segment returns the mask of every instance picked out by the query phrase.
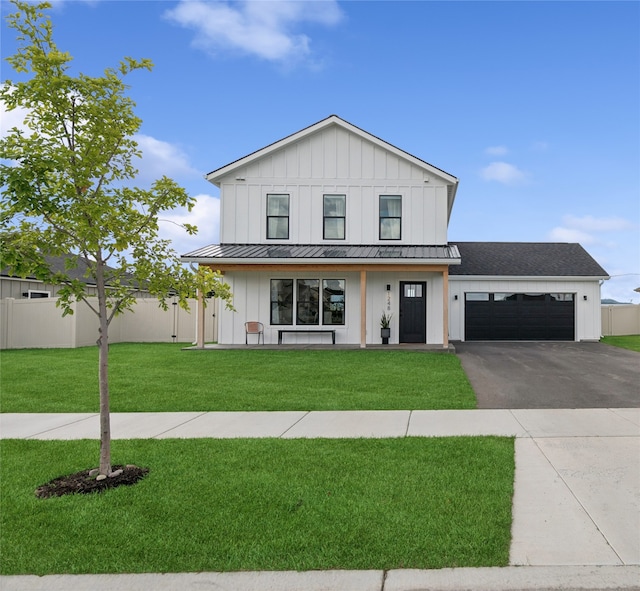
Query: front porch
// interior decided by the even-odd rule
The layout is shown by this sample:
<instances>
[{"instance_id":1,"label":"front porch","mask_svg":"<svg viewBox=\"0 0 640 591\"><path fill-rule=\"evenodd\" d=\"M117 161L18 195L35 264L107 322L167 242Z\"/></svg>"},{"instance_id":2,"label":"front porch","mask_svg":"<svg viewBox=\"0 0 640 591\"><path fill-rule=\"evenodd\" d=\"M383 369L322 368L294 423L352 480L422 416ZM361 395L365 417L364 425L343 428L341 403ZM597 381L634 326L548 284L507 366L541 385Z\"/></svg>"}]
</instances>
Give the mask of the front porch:
<instances>
[{"instance_id":1,"label":"front porch","mask_svg":"<svg viewBox=\"0 0 640 591\"><path fill-rule=\"evenodd\" d=\"M204 344L203 346L195 345L182 348L186 351L193 350L233 350L231 349L246 350L377 350L400 351L429 352L449 353L456 354L455 346L449 342L446 348L439 344L406 343L385 345L379 344L370 344L363 348L358 344L283 344L279 345L275 344Z\"/></svg>"}]
</instances>

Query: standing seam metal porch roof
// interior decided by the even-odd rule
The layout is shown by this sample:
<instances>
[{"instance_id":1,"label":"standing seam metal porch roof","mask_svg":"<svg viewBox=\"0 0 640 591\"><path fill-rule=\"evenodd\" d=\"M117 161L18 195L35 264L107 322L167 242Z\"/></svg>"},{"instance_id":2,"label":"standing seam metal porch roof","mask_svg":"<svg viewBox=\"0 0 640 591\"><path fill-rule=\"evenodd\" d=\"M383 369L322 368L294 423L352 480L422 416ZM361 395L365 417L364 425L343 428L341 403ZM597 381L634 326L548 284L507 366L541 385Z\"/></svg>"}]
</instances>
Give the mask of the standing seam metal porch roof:
<instances>
[{"instance_id":1,"label":"standing seam metal porch roof","mask_svg":"<svg viewBox=\"0 0 640 591\"><path fill-rule=\"evenodd\" d=\"M402 259L413 262L428 260L441 262L445 264L460 264L460 254L456 245L361 245L265 244L214 244L196 250L181 256L182 261L203 263L214 262L245 262L249 259L267 262L279 259L294 259L319 261L323 259L339 260L345 263L361 260L373 261Z\"/></svg>"}]
</instances>

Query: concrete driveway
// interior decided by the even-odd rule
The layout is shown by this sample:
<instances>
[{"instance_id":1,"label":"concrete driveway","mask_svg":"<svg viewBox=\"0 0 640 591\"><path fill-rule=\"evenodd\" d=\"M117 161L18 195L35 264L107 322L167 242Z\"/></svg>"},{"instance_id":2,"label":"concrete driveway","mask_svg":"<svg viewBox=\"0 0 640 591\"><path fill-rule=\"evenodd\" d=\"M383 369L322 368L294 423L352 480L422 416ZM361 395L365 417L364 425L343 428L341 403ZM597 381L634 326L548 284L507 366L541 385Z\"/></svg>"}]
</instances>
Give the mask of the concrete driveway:
<instances>
[{"instance_id":1,"label":"concrete driveway","mask_svg":"<svg viewBox=\"0 0 640 591\"><path fill-rule=\"evenodd\" d=\"M598 343L552 342L456 342L455 348L477 397L478 408L510 409L532 408L633 408L640 407L640 353Z\"/></svg>"}]
</instances>

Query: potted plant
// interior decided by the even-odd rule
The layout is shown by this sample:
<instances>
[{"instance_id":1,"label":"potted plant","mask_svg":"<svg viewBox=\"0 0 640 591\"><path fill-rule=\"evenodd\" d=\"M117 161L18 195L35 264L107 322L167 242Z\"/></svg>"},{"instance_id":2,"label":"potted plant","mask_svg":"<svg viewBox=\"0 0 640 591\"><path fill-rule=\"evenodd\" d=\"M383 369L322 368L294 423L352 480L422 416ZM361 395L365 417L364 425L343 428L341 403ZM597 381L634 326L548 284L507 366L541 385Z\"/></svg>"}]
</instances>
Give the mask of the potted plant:
<instances>
[{"instance_id":1,"label":"potted plant","mask_svg":"<svg viewBox=\"0 0 640 591\"><path fill-rule=\"evenodd\" d=\"M388 344L390 335L390 324L392 313L387 315L384 311L380 319L382 344Z\"/></svg>"}]
</instances>

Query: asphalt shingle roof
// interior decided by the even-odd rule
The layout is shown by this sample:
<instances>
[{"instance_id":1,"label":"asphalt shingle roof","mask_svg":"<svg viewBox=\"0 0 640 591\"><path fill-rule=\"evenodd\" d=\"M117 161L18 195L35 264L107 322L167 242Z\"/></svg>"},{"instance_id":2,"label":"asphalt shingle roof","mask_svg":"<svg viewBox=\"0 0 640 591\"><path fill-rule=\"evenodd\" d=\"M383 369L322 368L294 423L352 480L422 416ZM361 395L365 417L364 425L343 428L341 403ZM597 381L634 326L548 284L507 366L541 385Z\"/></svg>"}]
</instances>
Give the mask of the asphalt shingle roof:
<instances>
[{"instance_id":1,"label":"asphalt shingle roof","mask_svg":"<svg viewBox=\"0 0 640 591\"><path fill-rule=\"evenodd\" d=\"M512 276L541 276L554 277L568 276L607 277L608 273L590 256L579 243L531 243L509 242L456 242L461 256L461 266L450 266L450 275Z\"/></svg>"},{"instance_id":2,"label":"asphalt shingle roof","mask_svg":"<svg viewBox=\"0 0 640 591\"><path fill-rule=\"evenodd\" d=\"M67 270L65 266L66 260L70 257L64 256L45 256L45 259L52 273L62 272L67 274L69 278L74 280L76 279L86 283L92 283L92 279L88 279L85 275L88 267L88 261L83 257L78 257L77 265ZM0 275L7 277L17 277L10 267L4 267L0 272ZM36 279L35 275L31 274L24 278L26 279Z\"/></svg>"}]
</instances>

